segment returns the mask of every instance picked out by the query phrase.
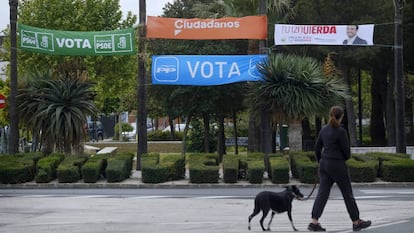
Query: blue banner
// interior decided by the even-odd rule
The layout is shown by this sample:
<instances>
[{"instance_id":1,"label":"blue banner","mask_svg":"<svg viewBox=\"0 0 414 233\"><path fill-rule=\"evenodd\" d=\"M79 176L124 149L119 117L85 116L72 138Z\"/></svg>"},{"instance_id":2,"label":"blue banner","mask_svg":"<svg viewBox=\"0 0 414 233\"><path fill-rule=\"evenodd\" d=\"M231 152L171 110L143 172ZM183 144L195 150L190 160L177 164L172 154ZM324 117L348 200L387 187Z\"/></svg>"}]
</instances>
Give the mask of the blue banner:
<instances>
[{"instance_id":1,"label":"blue banner","mask_svg":"<svg viewBox=\"0 0 414 233\"><path fill-rule=\"evenodd\" d=\"M260 81L262 78L257 68L257 64L263 62L267 55L166 55L164 56L152 56L152 83L158 85L182 85L205 86L220 85L238 82L249 81Z\"/></svg>"}]
</instances>

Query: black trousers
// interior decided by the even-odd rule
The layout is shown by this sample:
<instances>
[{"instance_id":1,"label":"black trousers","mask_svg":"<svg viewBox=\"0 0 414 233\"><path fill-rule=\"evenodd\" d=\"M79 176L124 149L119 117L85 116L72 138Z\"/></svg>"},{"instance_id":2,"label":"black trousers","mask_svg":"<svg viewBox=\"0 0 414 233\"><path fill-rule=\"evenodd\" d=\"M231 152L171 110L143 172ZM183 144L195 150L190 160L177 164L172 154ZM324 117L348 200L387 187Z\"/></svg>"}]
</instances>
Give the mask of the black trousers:
<instances>
[{"instance_id":1,"label":"black trousers","mask_svg":"<svg viewBox=\"0 0 414 233\"><path fill-rule=\"evenodd\" d=\"M353 193L352 189L350 176L348 168L345 162L346 161L338 160L321 159L319 165L320 186L318 192L317 196L314 203L312 211L312 218L319 219L321 216L328 200L330 194L330 190L335 182L337 184L341 192L349 215L352 221L359 220L359 212Z\"/></svg>"}]
</instances>

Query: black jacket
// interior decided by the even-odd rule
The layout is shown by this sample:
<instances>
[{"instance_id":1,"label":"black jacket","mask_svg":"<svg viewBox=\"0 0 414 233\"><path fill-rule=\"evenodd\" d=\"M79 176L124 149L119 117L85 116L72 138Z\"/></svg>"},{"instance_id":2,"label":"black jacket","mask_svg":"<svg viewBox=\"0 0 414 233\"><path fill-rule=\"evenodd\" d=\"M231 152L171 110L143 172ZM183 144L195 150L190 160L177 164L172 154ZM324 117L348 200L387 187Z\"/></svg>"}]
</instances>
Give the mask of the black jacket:
<instances>
[{"instance_id":1,"label":"black jacket","mask_svg":"<svg viewBox=\"0 0 414 233\"><path fill-rule=\"evenodd\" d=\"M342 127L334 128L326 124L321 130L315 144L315 153L318 163L321 158L339 160L348 160L351 156L350 147L348 139L346 130Z\"/></svg>"}]
</instances>

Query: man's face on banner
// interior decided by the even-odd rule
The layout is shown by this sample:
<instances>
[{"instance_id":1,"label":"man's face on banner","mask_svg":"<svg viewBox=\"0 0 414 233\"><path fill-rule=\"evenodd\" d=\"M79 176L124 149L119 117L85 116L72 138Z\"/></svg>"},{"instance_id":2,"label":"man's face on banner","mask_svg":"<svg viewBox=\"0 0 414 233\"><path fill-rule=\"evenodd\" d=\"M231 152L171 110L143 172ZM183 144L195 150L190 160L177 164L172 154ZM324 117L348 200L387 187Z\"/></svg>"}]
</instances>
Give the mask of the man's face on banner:
<instances>
[{"instance_id":1,"label":"man's face on banner","mask_svg":"<svg viewBox=\"0 0 414 233\"><path fill-rule=\"evenodd\" d=\"M348 25L347 28L347 34L349 38L351 38L355 36L357 32L357 26L355 25Z\"/></svg>"}]
</instances>

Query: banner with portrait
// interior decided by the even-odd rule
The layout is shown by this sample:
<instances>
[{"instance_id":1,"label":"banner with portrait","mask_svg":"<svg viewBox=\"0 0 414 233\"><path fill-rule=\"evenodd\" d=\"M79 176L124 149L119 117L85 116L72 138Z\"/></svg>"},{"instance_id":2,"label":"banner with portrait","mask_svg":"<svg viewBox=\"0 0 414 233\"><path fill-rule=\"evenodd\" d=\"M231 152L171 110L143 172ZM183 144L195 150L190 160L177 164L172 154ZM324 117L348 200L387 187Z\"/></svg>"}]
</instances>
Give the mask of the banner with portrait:
<instances>
[{"instance_id":1,"label":"banner with portrait","mask_svg":"<svg viewBox=\"0 0 414 233\"><path fill-rule=\"evenodd\" d=\"M301 25L279 24L275 24L275 31L274 35L275 45L340 45L373 46L374 24L354 25Z\"/></svg>"}]
</instances>

